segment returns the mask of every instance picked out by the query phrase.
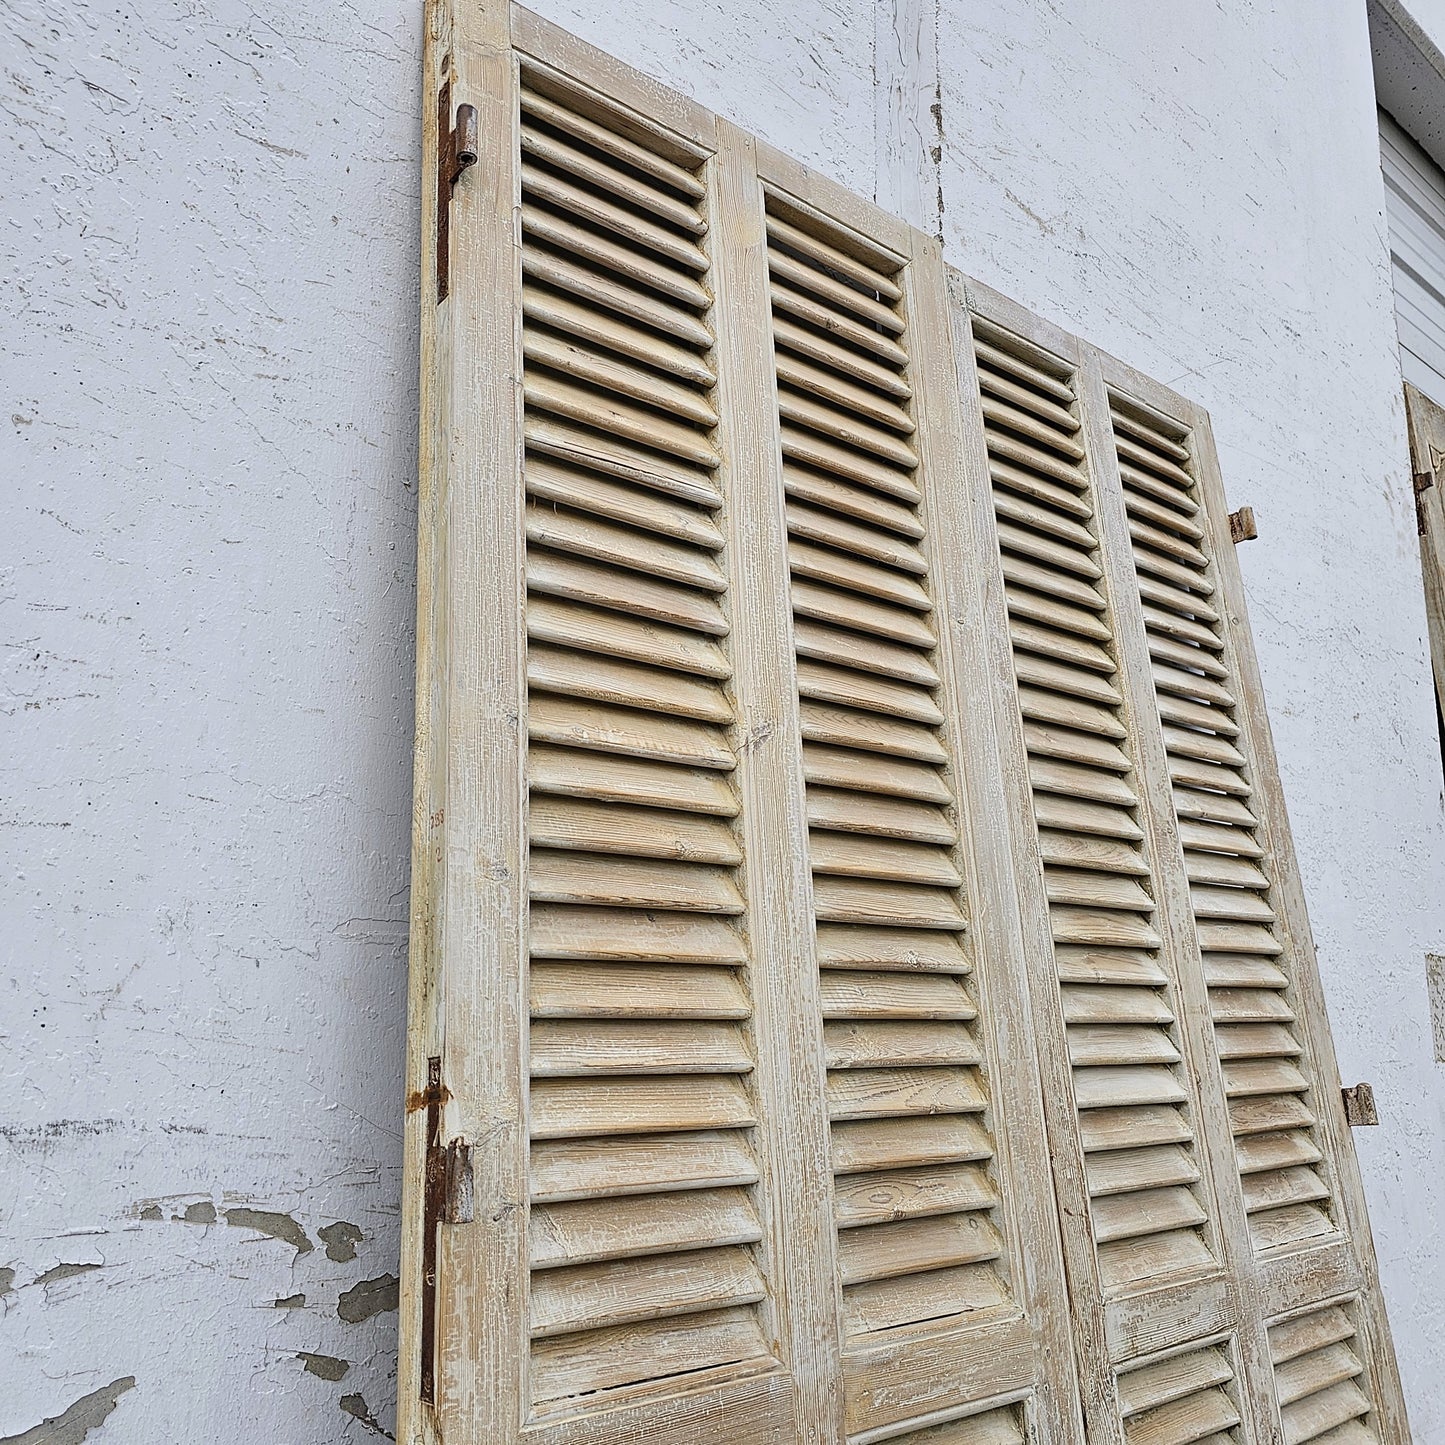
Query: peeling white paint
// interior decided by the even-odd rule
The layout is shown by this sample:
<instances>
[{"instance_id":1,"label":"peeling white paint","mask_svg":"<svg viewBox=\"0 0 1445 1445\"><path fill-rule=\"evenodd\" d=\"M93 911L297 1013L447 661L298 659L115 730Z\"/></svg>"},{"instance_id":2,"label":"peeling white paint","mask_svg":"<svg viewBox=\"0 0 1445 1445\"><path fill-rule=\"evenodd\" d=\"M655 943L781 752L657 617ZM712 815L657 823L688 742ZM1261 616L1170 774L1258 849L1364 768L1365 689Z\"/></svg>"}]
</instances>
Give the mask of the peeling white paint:
<instances>
[{"instance_id":1,"label":"peeling white paint","mask_svg":"<svg viewBox=\"0 0 1445 1445\"><path fill-rule=\"evenodd\" d=\"M0 120L3 535L0 551L0 1209L0 1437L20 1435L123 1377L137 1381L92 1437L107 1444L370 1441L393 1420L395 1313L340 1318L342 1295L395 1274L409 820L414 518L419 18L418 0L166 0L123 10L67 0L13 0L0 11ZM1345 1073L1375 1083L1383 1124L1358 1136L1417 1439L1445 1442L1445 1089L1433 1056L1423 954L1445 949L1441 791L1399 402L1363 7L1351 0L1232 0L1180 10L1148 0L940 0L879 1L536 0L542 13L763 135L843 183L941 226L954 262L1196 397L1213 411L1231 499L1255 506L1262 536L1241 553ZM291 1219L294 1239L225 1223L238 1209ZM348 1361L344 1385L307 1371L307 1357ZM36 1283L62 1263L102 1266Z\"/></svg>"}]
</instances>

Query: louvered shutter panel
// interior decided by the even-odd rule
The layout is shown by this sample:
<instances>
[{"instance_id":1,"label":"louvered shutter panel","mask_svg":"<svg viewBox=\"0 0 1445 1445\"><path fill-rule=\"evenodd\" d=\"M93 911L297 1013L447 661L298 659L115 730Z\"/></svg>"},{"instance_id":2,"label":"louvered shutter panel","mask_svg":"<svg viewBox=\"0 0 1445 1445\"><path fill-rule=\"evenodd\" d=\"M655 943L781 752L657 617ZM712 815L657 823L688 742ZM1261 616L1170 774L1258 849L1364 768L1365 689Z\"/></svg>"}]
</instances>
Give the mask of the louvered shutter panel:
<instances>
[{"instance_id":1,"label":"louvered shutter panel","mask_svg":"<svg viewBox=\"0 0 1445 1445\"><path fill-rule=\"evenodd\" d=\"M961 281L972 345L959 361L973 395L996 511L995 533L1016 676L1013 771L1026 774L1038 856L1037 884L1020 868L1020 903L1054 965L1034 975L1041 1036L1059 1041L1044 1064L1071 1291L1081 1330L1080 1380L1093 1438L1176 1445L1199 1439L1327 1438L1401 1438L1404 1426L1365 1222L1233 564L1213 539L1229 535L1205 417L1192 406L978 285ZM1334 1320L1365 1319L1350 1385L1313 1415L1294 1408L1295 1374L1278 1375L1282 1338L1323 1305ZM1337 1354L1308 1386L1327 1393Z\"/></svg>"},{"instance_id":2,"label":"louvered shutter panel","mask_svg":"<svg viewBox=\"0 0 1445 1445\"><path fill-rule=\"evenodd\" d=\"M500 1445L648 1441L711 1445L1080 1445L1084 1437L1133 1445L1404 1438L1390 1355L1261 713L1228 558L1215 552L1221 505L1202 416L942 265L938 244L515 6L429 9L423 347L416 828L399 1439ZM456 105L478 107L479 163L454 186Z\"/></svg>"},{"instance_id":3,"label":"louvered shutter panel","mask_svg":"<svg viewBox=\"0 0 1445 1445\"><path fill-rule=\"evenodd\" d=\"M960 532L959 411L938 247L519 9L448 14L435 8L428 50L441 125L456 102L481 105L482 156L449 197L446 294L426 321L424 477L412 1075L401 1395L403 1438L487 1441L905 1441L912 1445L1078 1444L1077 1405L1019 940L991 738L961 702L993 684L960 639L976 609L947 551ZM456 1140L472 1146L473 1217L455 1214ZM923 432L940 439L936 464L918 454Z\"/></svg>"}]
</instances>

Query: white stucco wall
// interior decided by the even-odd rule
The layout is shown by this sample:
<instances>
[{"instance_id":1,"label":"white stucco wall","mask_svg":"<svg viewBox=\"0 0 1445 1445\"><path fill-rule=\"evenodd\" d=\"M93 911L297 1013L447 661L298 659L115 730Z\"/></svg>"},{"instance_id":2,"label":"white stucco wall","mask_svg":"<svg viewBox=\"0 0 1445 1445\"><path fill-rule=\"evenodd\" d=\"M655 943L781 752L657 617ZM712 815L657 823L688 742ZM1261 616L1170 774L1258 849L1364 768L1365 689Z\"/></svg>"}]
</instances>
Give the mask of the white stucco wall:
<instances>
[{"instance_id":1,"label":"white stucco wall","mask_svg":"<svg viewBox=\"0 0 1445 1445\"><path fill-rule=\"evenodd\" d=\"M368 1440L391 1428L410 766L413 575L419 20L417 0L168 0L118 9L72 0L12 0L0 10L0 318L6 398L0 438L0 1442L319 1442ZM1445 951L1441 780L1399 403L1364 12L1357 0L1226 0L1181 11L1153 0L944 0L941 16L919 5L923 44L896 46L870 0L537 1L539 10L854 187L941 224L954 262L1201 400L1212 410L1231 499L1255 506L1263 535L1241 554L1344 1073L1376 1082L1384 1124L1357 1136L1417 1440L1445 1443L1445 1089L1430 1047L1423 953ZM929 149L937 89L942 163Z\"/></svg>"}]
</instances>

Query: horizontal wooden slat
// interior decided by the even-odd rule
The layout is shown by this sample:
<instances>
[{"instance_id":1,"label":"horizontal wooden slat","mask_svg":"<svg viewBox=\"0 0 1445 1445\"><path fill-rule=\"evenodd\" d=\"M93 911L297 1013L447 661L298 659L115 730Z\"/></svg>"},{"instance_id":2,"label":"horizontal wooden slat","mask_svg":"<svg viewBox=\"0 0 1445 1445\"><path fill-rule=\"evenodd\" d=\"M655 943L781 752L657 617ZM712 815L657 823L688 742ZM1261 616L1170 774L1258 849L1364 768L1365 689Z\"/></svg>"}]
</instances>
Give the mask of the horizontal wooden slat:
<instances>
[{"instance_id":1,"label":"horizontal wooden slat","mask_svg":"<svg viewBox=\"0 0 1445 1445\"><path fill-rule=\"evenodd\" d=\"M731 663L715 642L694 632L643 618L635 618L544 596L532 596L527 605L528 636L539 641L637 663L650 664L720 681L731 675Z\"/></svg>"},{"instance_id":2,"label":"horizontal wooden slat","mask_svg":"<svg viewBox=\"0 0 1445 1445\"><path fill-rule=\"evenodd\" d=\"M740 935L722 918L709 915L593 908L538 904L531 909L528 939L531 957L718 964L741 964L747 955Z\"/></svg>"},{"instance_id":3,"label":"horizontal wooden slat","mask_svg":"<svg viewBox=\"0 0 1445 1445\"><path fill-rule=\"evenodd\" d=\"M756 1122L744 1085L733 1075L679 1077L594 1079L583 1081L539 1079L531 1087L531 1133L533 1139L566 1139L627 1132L639 1134L691 1131L751 1125Z\"/></svg>"},{"instance_id":4,"label":"horizontal wooden slat","mask_svg":"<svg viewBox=\"0 0 1445 1445\"><path fill-rule=\"evenodd\" d=\"M536 1338L640 1320L654 1319L755 1302L766 1293L762 1278L747 1249L738 1246L539 1272L533 1276L531 1300L532 1336Z\"/></svg>"},{"instance_id":5,"label":"horizontal wooden slat","mask_svg":"<svg viewBox=\"0 0 1445 1445\"><path fill-rule=\"evenodd\" d=\"M577 651L538 642L528 648L527 663L528 682L533 688L547 692L559 692L604 703L641 708L676 716L725 724L734 721L731 705L712 679L678 674L674 671L647 666L623 657ZM711 654L702 654L713 665Z\"/></svg>"},{"instance_id":6,"label":"horizontal wooden slat","mask_svg":"<svg viewBox=\"0 0 1445 1445\"><path fill-rule=\"evenodd\" d=\"M845 1332L852 1335L887 1329L920 1320L937 1320L950 1315L961 1315L1000 1304L1008 1297L1005 1285L989 1264L977 1264L929 1271L925 1273L859 1284L846 1289L843 1310Z\"/></svg>"},{"instance_id":7,"label":"horizontal wooden slat","mask_svg":"<svg viewBox=\"0 0 1445 1445\"><path fill-rule=\"evenodd\" d=\"M531 1371L533 1398L541 1405L616 1387L687 1374L711 1366L752 1364L756 1368L772 1362L754 1308L742 1306L653 1322L648 1321L533 1341Z\"/></svg>"},{"instance_id":8,"label":"horizontal wooden slat","mask_svg":"<svg viewBox=\"0 0 1445 1445\"><path fill-rule=\"evenodd\" d=\"M531 1267L539 1269L758 1241L762 1231L745 1191L736 1187L537 1205L531 1209L529 1221Z\"/></svg>"},{"instance_id":9,"label":"horizontal wooden slat","mask_svg":"<svg viewBox=\"0 0 1445 1445\"><path fill-rule=\"evenodd\" d=\"M1120 1406L1125 1417L1134 1416L1203 1390L1230 1383L1234 1374L1225 1356L1217 1349L1207 1348L1174 1355L1160 1362L1122 1373L1118 1377Z\"/></svg>"},{"instance_id":10,"label":"horizontal wooden slat","mask_svg":"<svg viewBox=\"0 0 1445 1445\"><path fill-rule=\"evenodd\" d=\"M978 1065L983 1057L969 1031L952 1022L907 1020L828 1021L824 1029L825 1058L828 1068L879 1068Z\"/></svg>"},{"instance_id":11,"label":"horizontal wooden slat","mask_svg":"<svg viewBox=\"0 0 1445 1445\"><path fill-rule=\"evenodd\" d=\"M664 579L706 592L721 593L727 585L726 575L712 552L578 512L558 510L555 505L532 503L526 511L528 541L627 569L624 581L630 590L642 580L629 574L641 573L651 578ZM625 606L632 593L624 591L617 601Z\"/></svg>"},{"instance_id":12,"label":"horizontal wooden slat","mask_svg":"<svg viewBox=\"0 0 1445 1445\"><path fill-rule=\"evenodd\" d=\"M1140 1238L1147 1235L1195 1227L1206 1219L1206 1213L1193 1193L1187 1187L1177 1186L1097 1197L1091 1204L1096 1238L1101 1242Z\"/></svg>"},{"instance_id":13,"label":"horizontal wooden slat","mask_svg":"<svg viewBox=\"0 0 1445 1445\"><path fill-rule=\"evenodd\" d=\"M814 700L888 714L923 723L942 724L943 714L927 690L909 683L805 657L800 659L797 668L798 689L802 696Z\"/></svg>"},{"instance_id":14,"label":"horizontal wooden slat","mask_svg":"<svg viewBox=\"0 0 1445 1445\"><path fill-rule=\"evenodd\" d=\"M836 1218L839 1229L969 1210L988 1210L998 1203L996 1191L984 1170L977 1166L954 1166L839 1175L834 1186Z\"/></svg>"},{"instance_id":15,"label":"horizontal wooden slat","mask_svg":"<svg viewBox=\"0 0 1445 1445\"><path fill-rule=\"evenodd\" d=\"M652 148L639 144L614 130L585 116L572 106L562 104L524 83L520 91L520 105L523 114L557 129L633 169L643 171L649 178L686 197L699 200L706 195L706 187L691 171L660 155Z\"/></svg>"},{"instance_id":16,"label":"horizontal wooden slat","mask_svg":"<svg viewBox=\"0 0 1445 1445\"><path fill-rule=\"evenodd\" d=\"M1092 1154L1087 1161L1087 1179L1090 1195L1103 1196L1195 1183L1200 1177L1200 1172L1190 1152L1174 1144Z\"/></svg>"},{"instance_id":17,"label":"horizontal wooden slat","mask_svg":"<svg viewBox=\"0 0 1445 1445\"><path fill-rule=\"evenodd\" d=\"M785 495L800 502L835 512L854 521L893 532L908 540L915 540L923 536L923 527L915 509L907 503L893 498L870 488L858 486L844 480L807 467L790 464L783 467Z\"/></svg>"},{"instance_id":18,"label":"horizontal wooden slat","mask_svg":"<svg viewBox=\"0 0 1445 1445\"><path fill-rule=\"evenodd\" d=\"M572 749L534 745L528 755L528 779L534 792L674 809L730 817L738 813L737 798L725 774L715 770L686 768L670 763L605 753L586 753Z\"/></svg>"},{"instance_id":19,"label":"horizontal wooden slat","mask_svg":"<svg viewBox=\"0 0 1445 1445\"><path fill-rule=\"evenodd\" d=\"M833 1169L841 1176L910 1167L935 1166L989 1159L993 1151L987 1132L977 1118L969 1114L946 1114L933 1117L888 1116L876 1121L840 1121L833 1124L831 1133Z\"/></svg>"},{"instance_id":20,"label":"horizontal wooden slat","mask_svg":"<svg viewBox=\"0 0 1445 1445\"><path fill-rule=\"evenodd\" d=\"M957 840L957 832L947 813L934 804L890 797L873 792L863 793L816 785L808 790L807 803L808 820L812 827L911 840L918 843L932 843L949 849Z\"/></svg>"},{"instance_id":21,"label":"horizontal wooden slat","mask_svg":"<svg viewBox=\"0 0 1445 1445\"><path fill-rule=\"evenodd\" d=\"M853 282L864 289L876 292L890 300L899 300L904 293L892 278L818 235L795 224L777 213L776 207L770 200L766 216L766 230L769 241Z\"/></svg>"},{"instance_id":22,"label":"horizontal wooden slat","mask_svg":"<svg viewBox=\"0 0 1445 1445\"><path fill-rule=\"evenodd\" d=\"M1124 1064L1176 1063L1180 1056L1165 1030L1157 1025L1135 1024L1072 1024L1067 1030L1070 1061L1076 1068Z\"/></svg>"},{"instance_id":23,"label":"horizontal wooden slat","mask_svg":"<svg viewBox=\"0 0 1445 1445\"><path fill-rule=\"evenodd\" d=\"M660 221L691 235L705 234L707 225L695 207L686 201L665 193L649 182L635 176L632 170L620 168L545 131L524 120L519 128L522 154L536 159L576 177L592 187L606 192L629 205L650 213Z\"/></svg>"},{"instance_id":24,"label":"horizontal wooden slat","mask_svg":"<svg viewBox=\"0 0 1445 1445\"><path fill-rule=\"evenodd\" d=\"M622 238L625 243L653 251L700 275L710 267L709 257L689 238L630 209L524 160L521 170L524 197L552 204L567 215L588 221Z\"/></svg>"},{"instance_id":25,"label":"horizontal wooden slat","mask_svg":"<svg viewBox=\"0 0 1445 1445\"><path fill-rule=\"evenodd\" d=\"M693 505L539 455L528 455L525 478L529 496L554 503L560 503L715 552L723 546L723 535L709 513Z\"/></svg>"},{"instance_id":26,"label":"horizontal wooden slat","mask_svg":"<svg viewBox=\"0 0 1445 1445\"><path fill-rule=\"evenodd\" d=\"M529 455L538 453L614 477L712 509L721 507L721 496L711 475L703 468L691 468L682 462L560 419L534 415L526 418L525 431Z\"/></svg>"},{"instance_id":27,"label":"horizontal wooden slat","mask_svg":"<svg viewBox=\"0 0 1445 1445\"><path fill-rule=\"evenodd\" d=\"M750 1014L750 1001L736 971L725 967L690 964L683 965L598 963L539 959L532 961L528 976L530 1011L533 1019L558 1018L594 1019L617 1018L649 1018L742 1019Z\"/></svg>"},{"instance_id":28,"label":"horizontal wooden slat","mask_svg":"<svg viewBox=\"0 0 1445 1445\"><path fill-rule=\"evenodd\" d=\"M558 694L536 693L529 699L528 726L531 739L604 752L624 754L708 769L730 770L737 762L722 729L694 720L585 701Z\"/></svg>"},{"instance_id":29,"label":"horizontal wooden slat","mask_svg":"<svg viewBox=\"0 0 1445 1445\"><path fill-rule=\"evenodd\" d=\"M524 355L528 364L546 367L588 384L636 400L669 415L673 424L694 424L704 428L716 425L717 414L703 392L658 374L653 365L641 366L595 347L535 326L524 330Z\"/></svg>"},{"instance_id":30,"label":"horizontal wooden slat","mask_svg":"<svg viewBox=\"0 0 1445 1445\"><path fill-rule=\"evenodd\" d=\"M961 979L955 975L910 974L856 970L822 969L819 978L822 1015L826 1019L856 1018L871 1019L898 1018L969 1020L976 1016L976 1008Z\"/></svg>"},{"instance_id":31,"label":"horizontal wooden slat","mask_svg":"<svg viewBox=\"0 0 1445 1445\"><path fill-rule=\"evenodd\" d=\"M790 593L795 614L925 649L933 647L937 640L931 626L916 610L902 608L855 592L827 586L808 579L795 579ZM898 675L911 676L916 674L911 670Z\"/></svg>"},{"instance_id":32,"label":"horizontal wooden slat","mask_svg":"<svg viewBox=\"0 0 1445 1445\"><path fill-rule=\"evenodd\" d=\"M531 1153L530 1176L532 1198L538 1201L598 1198L687 1189L745 1185L756 1181L759 1169L741 1133L717 1131L534 1142Z\"/></svg>"},{"instance_id":33,"label":"horizontal wooden slat","mask_svg":"<svg viewBox=\"0 0 1445 1445\"><path fill-rule=\"evenodd\" d=\"M869 793L888 794L935 804L946 804L952 801L952 795L941 773L934 766L904 758L888 758L877 752L864 752L809 742L803 749L805 775L808 782L844 789L854 789Z\"/></svg>"},{"instance_id":34,"label":"horizontal wooden slat","mask_svg":"<svg viewBox=\"0 0 1445 1445\"><path fill-rule=\"evenodd\" d=\"M815 872L955 888L961 885L962 879L946 848L934 845L855 833L842 833L812 829L810 833L810 858Z\"/></svg>"},{"instance_id":35,"label":"horizontal wooden slat","mask_svg":"<svg viewBox=\"0 0 1445 1445\"><path fill-rule=\"evenodd\" d=\"M935 729L930 726L805 699L799 704L803 736L806 740L934 763L945 763L948 757Z\"/></svg>"},{"instance_id":36,"label":"horizontal wooden slat","mask_svg":"<svg viewBox=\"0 0 1445 1445\"><path fill-rule=\"evenodd\" d=\"M858 1283L996 1259L1003 1248L999 1235L983 1214L959 1213L880 1224L839 1233L838 1260L840 1277L845 1287Z\"/></svg>"},{"instance_id":37,"label":"horizontal wooden slat","mask_svg":"<svg viewBox=\"0 0 1445 1445\"><path fill-rule=\"evenodd\" d=\"M986 1107L987 1099L975 1073L971 1069L949 1068L842 1070L831 1072L827 1081L830 1115L835 1121L926 1114L979 1112Z\"/></svg>"},{"instance_id":38,"label":"horizontal wooden slat","mask_svg":"<svg viewBox=\"0 0 1445 1445\"><path fill-rule=\"evenodd\" d=\"M695 813L669 812L653 808L628 808L590 800L538 794L529 808L530 835L533 846L631 855L735 866L743 857L732 828L726 822Z\"/></svg>"},{"instance_id":39,"label":"horizontal wooden slat","mask_svg":"<svg viewBox=\"0 0 1445 1445\"><path fill-rule=\"evenodd\" d=\"M1082 1113L1079 1120L1081 1140L1086 1152L1107 1151L1189 1141L1191 1136L1187 1122L1177 1109L1161 1105L1125 1107L1107 1107L1120 1102L1106 1098L1103 1107L1091 1108ZM1148 1081L1134 1081L1127 1091L1135 1095L1152 1092Z\"/></svg>"},{"instance_id":40,"label":"horizontal wooden slat","mask_svg":"<svg viewBox=\"0 0 1445 1445\"><path fill-rule=\"evenodd\" d=\"M809 358L886 395L902 398L911 396L911 389L905 379L890 367L860 353L849 346L840 344L825 333L797 323L786 316L774 313L772 325L774 339L777 345Z\"/></svg>"},{"instance_id":41,"label":"horizontal wooden slat","mask_svg":"<svg viewBox=\"0 0 1445 1445\"><path fill-rule=\"evenodd\" d=\"M1153 987L1115 987L1064 982L1061 993L1065 1019L1070 1024L1100 1023L1167 1024L1173 1021L1174 1014L1165 996Z\"/></svg>"},{"instance_id":42,"label":"horizontal wooden slat","mask_svg":"<svg viewBox=\"0 0 1445 1445\"><path fill-rule=\"evenodd\" d=\"M814 880L815 913L819 921L919 928L962 929L966 920L954 895L950 890L896 882L880 882L820 873Z\"/></svg>"},{"instance_id":43,"label":"horizontal wooden slat","mask_svg":"<svg viewBox=\"0 0 1445 1445\"><path fill-rule=\"evenodd\" d=\"M807 577L882 598L926 612L931 605L927 594L916 579L890 566L883 566L829 547L816 546L795 536L788 547L789 565L795 577Z\"/></svg>"},{"instance_id":44,"label":"horizontal wooden slat","mask_svg":"<svg viewBox=\"0 0 1445 1445\"><path fill-rule=\"evenodd\" d=\"M878 928L820 923L816 931L817 956L820 966L964 974L972 970L957 934L899 928Z\"/></svg>"},{"instance_id":45,"label":"horizontal wooden slat","mask_svg":"<svg viewBox=\"0 0 1445 1445\"><path fill-rule=\"evenodd\" d=\"M728 621L716 598L704 591L584 559L534 545L527 553L527 590L532 597L560 598L562 605L579 602L589 608L602 608L717 637L727 635Z\"/></svg>"},{"instance_id":46,"label":"horizontal wooden slat","mask_svg":"<svg viewBox=\"0 0 1445 1445\"><path fill-rule=\"evenodd\" d=\"M897 342L873 328L871 324L846 314L814 296L780 280L775 276L769 289L774 310L818 329L827 335L877 359L882 363L901 369L908 362L908 354Z\"/></svg>"},{"instance_id":47,"label":"horizontal wooden slat","mask_svg":"<svg viewBox=\"0 0 1445 1445\"><path fill-rule=\"evenodd\" d=\"M741 897L726 871L708 865L668 862L639 862L626 858L533 848L529 880L532 898L561 903L582 903L619 907L652 907L721 913L740 913L743 906Z\"/></svg>"},{"instance_id":48,"label":"horizontal wooden slat","mask_svg":"<svg viewBox=\"0 0 1445 1445\"><path fill-rule=\"evenodd\" d=\"M1079 1068L1074 1075L1075 1099L1081 1109L1114 1108L1125 1105L1175 1104L1185 1102L1187 1095L1174 1069L1160 1065ZM1152 1142L1146 1131L1139 1142Z\"/></svg>"},{"instance_id":49,"label":"horizontal wooden slat","mask_svg":"<svg viewBox=\"0 0 1445 1445\"><path fill-rule=\"evenodd\" d=\"M534 1019L530 1032L529 1061L533 1078L623 1075L746 1073L752 1069L752 1058L736 1023L698 1020L543 1019Z\"/></svg>"}]
</instances>

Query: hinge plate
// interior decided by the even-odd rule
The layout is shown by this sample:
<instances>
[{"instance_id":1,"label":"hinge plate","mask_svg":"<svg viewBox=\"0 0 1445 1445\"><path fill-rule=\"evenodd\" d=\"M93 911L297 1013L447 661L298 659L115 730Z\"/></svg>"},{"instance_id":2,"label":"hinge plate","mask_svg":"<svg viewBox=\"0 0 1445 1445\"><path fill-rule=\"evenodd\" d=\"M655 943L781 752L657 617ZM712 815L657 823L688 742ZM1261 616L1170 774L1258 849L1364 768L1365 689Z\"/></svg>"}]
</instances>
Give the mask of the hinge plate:
<instances>
[{"instance_id":1,"label":"hinge plate","mask_svg":"<svg viewBox=\"0 0 1445 1445\"><path fill-rule=\"evenodd\" d=\"M1378 1125L1379 1121L1372 1085L1364 1082L1341 1089L1347 1123L1353 1127Z\"/></svg>"},{"instance_id":2,"label":"hinge plate","mask_svg":"<svg viewBox=\"0 0 1445 1445\"><path fill-rule=\"evenodd\" d=\"M438 144L436 222L436 267L438 304L449 294L450 249L449 220L452 191L464 170L475 164L478 158L478 117L474 105L457 105L454 119L451 101L451 82L449 78L442 84L438 96Z\"/></svg>"},{"instance_id":3,"label":"hinge plate","mask_svg":"<svg viewBox=\"0 0 1445 1445\"><path fill-rule=\"evenodd\" d=\"M1236 545L1244 541L1258 538L1258 530L1254 513L1252 507L1245 506L1229 514L1228 520L1231 539Z\"/></svg>"}]
</instances>

